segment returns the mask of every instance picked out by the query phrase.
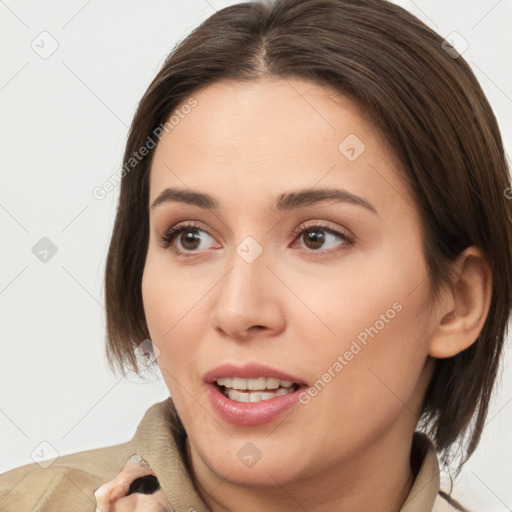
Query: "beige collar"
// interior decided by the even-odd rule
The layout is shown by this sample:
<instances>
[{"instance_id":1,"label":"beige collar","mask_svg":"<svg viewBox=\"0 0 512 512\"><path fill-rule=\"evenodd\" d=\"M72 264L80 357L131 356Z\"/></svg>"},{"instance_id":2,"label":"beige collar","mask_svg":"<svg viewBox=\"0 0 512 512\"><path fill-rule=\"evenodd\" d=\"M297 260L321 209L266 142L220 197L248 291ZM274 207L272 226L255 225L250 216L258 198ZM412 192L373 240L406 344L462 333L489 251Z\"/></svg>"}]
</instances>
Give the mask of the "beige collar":
<instances>
[{"instance_id":1,"label":"beige collar","mask_svg":"<svg viewBox=\"0 0 512 512\"><path fill-rule=\"evenodd\" d=\"M153 405L146 413L139 425L133 439L138 455L147 462L158 479L162 490L176 512L194 510L198 512L209 512L208 508L195 489L189 471L186 466L186 458L183 451L185 435L181 426L171 397ZM400 512L431 512L434 506L439 489L440 477L437 455L431 442L425 434L416 432L414 441L424 455L423 460L409 495Z\"/></svg>"}]
</instances>

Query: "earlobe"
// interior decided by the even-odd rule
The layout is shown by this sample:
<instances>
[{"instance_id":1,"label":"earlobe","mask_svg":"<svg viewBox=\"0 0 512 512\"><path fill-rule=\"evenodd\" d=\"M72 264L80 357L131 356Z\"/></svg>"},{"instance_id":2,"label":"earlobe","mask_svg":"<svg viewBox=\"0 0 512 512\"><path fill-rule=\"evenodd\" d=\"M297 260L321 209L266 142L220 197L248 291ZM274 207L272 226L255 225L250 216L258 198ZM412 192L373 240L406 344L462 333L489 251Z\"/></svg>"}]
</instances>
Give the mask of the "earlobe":
<instances>
[{"instance_id":1,"label":"earlobe","mask_svg":"<svg viewBox=\"0 0 512 512\"><path fill-rule=\"evenodd\" d=\"M483 251L477 247L471 246L464 250L458 258L455 264L456 278L447 292L441 306L441 317L436 326L429 347L429 355L438 358L447 358L455 355L472 345L478 337L483 327L489 311L492 291L492 272Z\"/></svg>"}]
</instances>

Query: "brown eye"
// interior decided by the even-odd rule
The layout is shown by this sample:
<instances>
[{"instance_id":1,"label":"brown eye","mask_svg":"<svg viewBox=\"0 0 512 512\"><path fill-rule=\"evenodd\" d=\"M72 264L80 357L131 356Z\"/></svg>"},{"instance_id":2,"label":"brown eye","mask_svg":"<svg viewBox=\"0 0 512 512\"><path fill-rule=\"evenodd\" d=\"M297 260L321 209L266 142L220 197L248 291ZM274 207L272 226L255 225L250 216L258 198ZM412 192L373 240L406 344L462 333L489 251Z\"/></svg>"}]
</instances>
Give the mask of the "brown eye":
<instances>
[{"instance_id":1,"label":"brown eye","mask_svg":"<svg viewBox=\"0 0 512 512\"><path fill-rule=\"evenodd\" d=\"M178 255L191 256L202 251L206 247L201 247L201 243L207 244L207 239L214 240L208 233L196 225L178 225L170 228L162 235L159 241L161 247L168 248Z\"/></svg>"},{"instance_id":2,"label":"brown eye","mask_svg":"<svg viewBox=\"0 0 512 512\"><path fill-rule=\"evenodd\" d=\"M303 232L303 239L305 243L308 248L313 250L320 249L325 241L325 235L321 230L313 229L315 230L308 229Z\"/></svg>"},{"instance_id":3,"label":"brown eye","mask_svg":"<svg viewBox=\"0 0 512 512\"><path fill-rule=\"evenodd\" d=\"M293 233L299 241L303 241L304 248L312 252L317 252L321 253L325 252L329 253L349 248L354 243L353 239L344 233L320 224L315 224L300 228L299 228ZM341 240L341 243L336 243L336 239Z\"/></svg>"},{"instance_id":4,"label":"brown eye","mask_svg":"<svg viewBox=\"0 0 512 512\"><path fill-rule=\"evenodd\" d=\"M186 229L182 231L177 235L178 240L184 248L188 251L192 251L197 249L200 244L201 239L197 234L198 230Z\"/></svg>"}]
</instances>

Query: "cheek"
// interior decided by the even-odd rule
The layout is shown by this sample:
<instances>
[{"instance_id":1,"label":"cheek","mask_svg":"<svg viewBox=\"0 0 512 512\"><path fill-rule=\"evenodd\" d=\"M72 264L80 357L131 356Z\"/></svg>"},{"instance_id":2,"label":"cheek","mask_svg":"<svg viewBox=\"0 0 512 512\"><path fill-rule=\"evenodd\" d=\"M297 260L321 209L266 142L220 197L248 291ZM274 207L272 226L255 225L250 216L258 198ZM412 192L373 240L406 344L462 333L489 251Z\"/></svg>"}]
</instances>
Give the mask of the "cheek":
<instances>
[{"instance_id":1,"label":"cheek","mask_svg":"<svg viewBox=\"0 0 512 512\"><path fill-rule=\"evenodd\" d=\"M191 325L189 317L194 315L194 305L205 292L201 293L201 288L208 289L197 278L195 279L185 270L176 265L172 265L170 258L165 251L150 249L147 256L143 274L141 288L145 315L153 341L172 339L175 333L185 325Z\"/></svg>"},{"instance_id":2,"label":"cheek","mask_svg":"<svg viewBox=\"0 0 512 512\"><path fill-rule=\"evenodd\" d=\"M150 250L147 257L141 285L145 316L151 340L159 347L160 353L158 360L163 376L167 380L164 368L171 372L170 362L180 358L180 346L184 345L179 343L181 327L187 324L186 314L188 299L183 281L176 272L169 272L169 265L164 265L160 255L154 256ZM168 357L172 351L173 357Z\"/></svg>"},{"instance_id":3,"label":"cheek","mask_svg":"<svg viewBox=\"0 0 512 512\"><path fill-rule=\"evenodd\" d=\"M301 322L299 339L303 341L302 353L309 354L309 363L314 371L318 393L313 399L319 408L331 409L332 413L326 416L328 428L350 428L346 420L365 417L369 429L391 421L410 399L414 402L418 381L428 354L428 343L433 327L430 311L431 300L429 284L421 253L404 247L401 255L395 250L383 251L380 255L350 266L350 272L342 269L330 280L326 279L314 294L305 282L301 293L309 298L308 304L322 322Z\"/></svg>"},{"instance_id":4,"label":"cheek","mask_svg":"<svg viewBox=\"0 0 512 512\"><path fill-rule=\"evenodd\" d=\"M336 267L319 268L314 275L286 276L293 283L296 296L303 298L309 310L309 314L299 302L294 310L290 310L289 327L295 330L300 325L296 339L310 345L317 355L329 352L328 347L340 351L349 348L351 341L357 338L364 345L365 340L386 339L386 345L405 348L404 341L408 338L416 339L424 330L430 319L429 315L430 299L426 270L421 252L415 244L398 246L391 242L374 250L350 255Z\"/></svg>"},{"instance_id":5,"label":"cheek","mask_svg":"<svg viewBox=\"0 0 512 512\"><path fill-rule=\"evenodd\" d=\"M206 294L213 284L207 279L190 275L190 270L171 265L165 252L156 254L150 250L147 257L141 285L145 316L151 340L158 346L160 353L157 361L171 394L178 396L181 383L191 390L191 383L199 382L196 365L199 348L205 332L208 317Z\"/></svg>"}]
</instances>

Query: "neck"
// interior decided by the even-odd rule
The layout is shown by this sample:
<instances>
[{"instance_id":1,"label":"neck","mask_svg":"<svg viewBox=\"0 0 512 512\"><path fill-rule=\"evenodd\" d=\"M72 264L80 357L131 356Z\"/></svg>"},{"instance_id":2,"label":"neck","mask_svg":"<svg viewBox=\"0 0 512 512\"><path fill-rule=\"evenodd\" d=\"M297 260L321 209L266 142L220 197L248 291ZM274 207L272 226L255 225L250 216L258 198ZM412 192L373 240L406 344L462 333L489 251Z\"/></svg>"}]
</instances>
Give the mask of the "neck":
<instances>
[{"instance_id":1,"label":"neck","mask_svg":"<svg viewBox=\"0 0 512 512\"><path fill-rule=\"evenodd\" d=\"M223 478L213 472L189 444L188 437L186 441L186 452L195 486L204 501L212 512L234 512L240 510L240 503L244 504L244 512L279 512L305 510L309 512L352 511L372 510L374 512L395 512L401 508L411 490L415 476L411 468L411 441L414 428L407 433L392 430L387 432L360 451L332 467L325 469L321 472L295 481L280 482L275 478L275 486L267 486L241 485L230 482L229 477Z\"/></svg>"}]
</instances>

